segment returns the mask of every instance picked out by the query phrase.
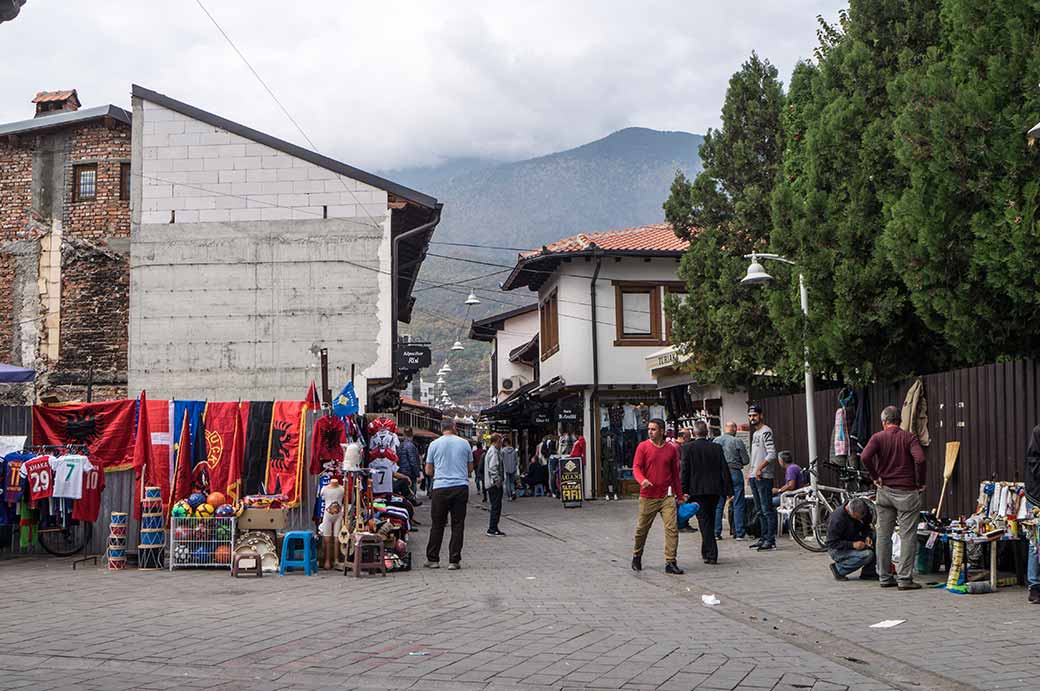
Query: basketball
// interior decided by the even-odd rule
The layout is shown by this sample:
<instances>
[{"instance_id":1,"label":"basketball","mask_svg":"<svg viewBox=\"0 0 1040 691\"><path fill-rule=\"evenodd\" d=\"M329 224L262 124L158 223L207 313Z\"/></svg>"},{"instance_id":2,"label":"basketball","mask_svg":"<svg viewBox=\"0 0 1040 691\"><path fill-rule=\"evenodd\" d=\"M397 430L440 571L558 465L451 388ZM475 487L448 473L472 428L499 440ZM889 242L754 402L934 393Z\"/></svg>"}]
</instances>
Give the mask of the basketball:
<instances>
[{"instance_id":1,"label":"basketball","mask_svg":"<svg viewBox=\"0 0 1040 691\"><path fill-rule=\"evenodd\" d=\"M207 498L206 495L200 492L195 492L190 495L187 500L191 507L196 508L205 503Z\"/></svg>"},{"instance_id":2,"label":"basketball","mask_svg":"<svg viewBox=\"0 0 1040 691\"><path fill-rule=\"evenodd\" d=\"M214 516L215 510L211 504L207 503L203 503L196 507L196 515L200 518L209 518Z\"/></svg>"},{"instance_id":3,"label":"basketball","mask_svg":"<svg viewBox=\"0 0 1040 691\"><path fill-rule=\"evenodd\" d=\"M215 514L218 517L235 517L235 510L233 506L226 503L216 505L217 507ZM210 497L212 500L213 496L211 493Z\"/></svg>"},{"instance_id":4,"label":"basketball","mask_svg":"<svg viewBox=\"0 0 1040 691\"><path fill-rule=\"evenodd\" d=\"M208 495L206 502L212 506L217 507L227 503L224 494L217 492L213 492Z\"/></svg>"},{"instance_id":5,"label":"basketball","mask_svg":"<svg viewBox=\"0 0 1040 691\"><path fill-rule=\"evenodd\" d=\"M191 504L186 500L180 500L174 504L171 510L171 516L176 517L190 517L194 514L194 510Z\"/></svg>"},{"instance_id":6,"label":"basketball","mask_svg":"<svg viewBox=\"0 0 1040 691\"><path fill-rule=\"evenodd\" d=\"M226 564L231 562L231 548L227 545L218 545L215 550L213 557L214 561L221 564Z\"/></svg>"}]
</instances>

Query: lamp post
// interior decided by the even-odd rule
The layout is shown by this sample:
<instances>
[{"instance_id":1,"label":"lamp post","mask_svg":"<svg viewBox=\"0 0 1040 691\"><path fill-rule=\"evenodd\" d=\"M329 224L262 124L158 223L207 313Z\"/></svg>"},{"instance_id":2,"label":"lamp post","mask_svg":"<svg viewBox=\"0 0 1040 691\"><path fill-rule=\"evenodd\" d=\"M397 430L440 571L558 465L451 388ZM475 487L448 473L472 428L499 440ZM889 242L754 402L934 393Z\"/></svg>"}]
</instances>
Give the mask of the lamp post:
<instances>
[{"instance_id":1,"label":"lamp post","mask_svg":"<svg viewBox=\"0 0 1040 691\"><path fill-rule=\"evenodd\" d=\"M807 339L804 346L804 365L808 446L810 466L817 458L814 394L814 373L809 360L809 349ZM768 283L774 279L765 270L759 260L774 260L794 267L796 263L777 254L753 253L743 257L751 260L746 276L740 281L742 285L756 285ZM806 321L808 318L808 295L803 273L799 272L799 283L801 308ZM811 485L815 495L818 485L817 472L810 472ZM814 504L813 524L817 521L816 508Z\"/></svg>"}]
</instances>

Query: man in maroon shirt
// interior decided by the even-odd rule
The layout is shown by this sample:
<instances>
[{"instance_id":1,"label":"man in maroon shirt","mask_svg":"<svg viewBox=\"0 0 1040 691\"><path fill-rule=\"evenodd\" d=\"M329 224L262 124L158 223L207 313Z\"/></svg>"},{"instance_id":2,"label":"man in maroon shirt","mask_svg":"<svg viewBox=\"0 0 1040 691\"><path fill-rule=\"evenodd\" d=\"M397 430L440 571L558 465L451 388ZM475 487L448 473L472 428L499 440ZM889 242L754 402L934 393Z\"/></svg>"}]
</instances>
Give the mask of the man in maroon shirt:
<instances>
[{"instance_id":1,"label":"man in maroon shirt","mask_svg":"<svg viewBox=\"0 0 1040 691\"><path fill-rule=\"evenodd\" d=\"M878 488L876 503L878 508L877 559L880 584L883 588L897 587L901 590L916 590L922 587L912 579L917 549L917 530L922 502L921 495L925 487L925 454L916 436L900 428L901 418L900 408L889 406L882 411L883 430L873 435L861 455L861 461ZM892 535L898 523L901 546L900 559L897 576L898 582L891 577Z\"/></svg>"},{"instance_id":2,"label":"man in maroon shirt","mask_svg":"<svg viewBox=\"0 0 1040 691\"><path fill-rule=\"evenodd\" d=\"M642 555L646 539L655 517L660 514L664 523L666 573L679 575L685 572L677 566L678 529L676 500L682 494L678 447L665 441L664 435L665 423L660 419L652 419L648 425L649 439L642 442L637 446L633 464L633 476L640 485L639 509L632 563L632 570L642 571Z\"/></svg>"}]
</instances>

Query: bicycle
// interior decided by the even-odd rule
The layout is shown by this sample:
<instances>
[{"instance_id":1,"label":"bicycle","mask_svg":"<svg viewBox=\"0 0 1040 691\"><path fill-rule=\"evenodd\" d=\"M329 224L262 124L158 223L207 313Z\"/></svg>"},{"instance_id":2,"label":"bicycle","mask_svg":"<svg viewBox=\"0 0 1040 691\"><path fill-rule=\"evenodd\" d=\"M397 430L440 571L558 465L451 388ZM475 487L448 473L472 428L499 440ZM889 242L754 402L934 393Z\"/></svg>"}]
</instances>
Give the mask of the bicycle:
<instances>
[{"instance_id":1,"label":"bicycle","mask_svg":"<svg viewBox=\"0 0 1040 691\"><path fill-rule=\"evenodd\" d=\"M824 461L823 464L836 470L839 478L846 487L818 485L815 490L810 486L788 493L787 497L797 500L788 515L789 531L793 539L803 548L817 553L826 551L827 528L831 514L854 498L861 498L868 502L872 523L874 523L877 513L874 506L875 490L863 490L858 488L870 485L869 476L866 472ZM809 474L818 476L818 461L812 461L809 465ZM849 486L857 488L855 492Z\"/></svg>"},{"instance_id":2,"label":"bicycle","mask_svg":"<svg viewBox=\"0 0 1040 691\"><path fill-rule=\"evenodd\" d=\"M72 556L83 550L90 542L93 532L93 524L86 521L75 521L64 527L38 529L38 542L43 549L50 554L60 557Z\"/></svg>"}]
</instances>

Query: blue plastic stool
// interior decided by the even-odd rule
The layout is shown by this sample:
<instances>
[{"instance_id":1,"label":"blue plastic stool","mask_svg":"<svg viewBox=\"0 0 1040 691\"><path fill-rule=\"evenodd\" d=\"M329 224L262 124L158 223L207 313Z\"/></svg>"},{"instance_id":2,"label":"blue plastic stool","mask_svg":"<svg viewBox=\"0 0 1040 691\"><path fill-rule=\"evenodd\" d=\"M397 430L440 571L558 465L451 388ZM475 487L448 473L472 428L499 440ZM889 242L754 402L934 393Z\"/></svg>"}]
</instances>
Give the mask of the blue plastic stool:
<instances>
[{"instance_id":1,"label":"blue plastic stool","mask_svg":"<svg viewBox=\"0 0 1040 691\"><path fill-rule=\"evenodd\" d=\"M307 576L317 573L318 569L314 534L309 531L291 531L284 534L279 571L279 575L284 576L288 569L303 568Z\"/></svg>"}]
</instances>

